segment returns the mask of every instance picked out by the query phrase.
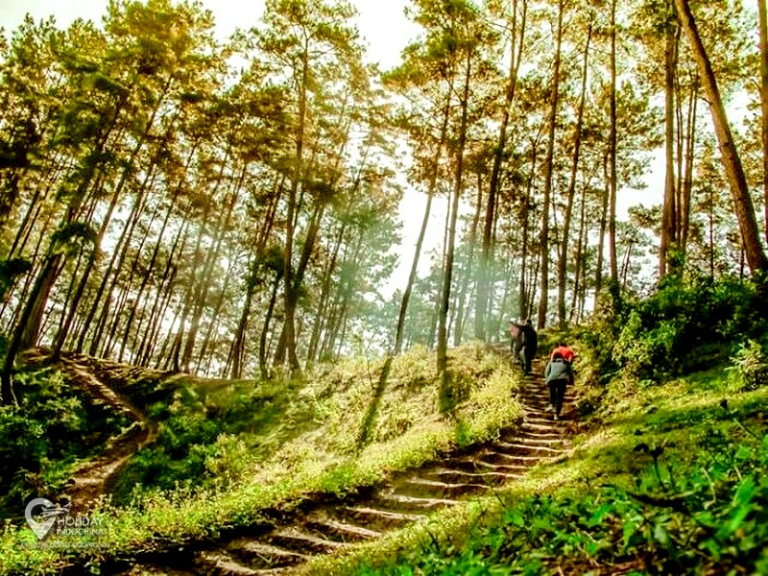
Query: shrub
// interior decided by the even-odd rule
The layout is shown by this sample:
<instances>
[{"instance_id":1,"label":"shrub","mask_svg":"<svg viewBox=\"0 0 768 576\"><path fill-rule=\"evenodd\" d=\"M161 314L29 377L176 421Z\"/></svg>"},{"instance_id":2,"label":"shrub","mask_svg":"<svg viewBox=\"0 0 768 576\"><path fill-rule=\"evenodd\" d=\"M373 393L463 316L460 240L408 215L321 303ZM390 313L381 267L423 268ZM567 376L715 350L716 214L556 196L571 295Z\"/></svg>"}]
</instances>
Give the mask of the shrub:
<instances>
[{"instance_id":1,"label":"shrub","mask_svg":"<svg viewBox=\"0 0 768 576\"><path fill-rule=\"evenodd\" d=\"M129 423L126 417L92 401L77 389L69 386L60 372L47 368L43 370L24 371L14 376L20 393L20 406L0 406L0 491L2 495L0 507L16 515L29 497L55 494L60 489L78 462L95 454L109 437L116 435Z\"/></svg>"},{"instance_id":2,"label":"shrub","mask_svg":"<svg viewBox=\"0 0 768 576\"><path fill-rule=\"evenodd\" d=\"M759 343L751 339L746 343L741 345L733 357L731 357L732 366L726 369L730 372L732 378L741 390L754 390L764 385L768 384L768 363L765 353Z\"/></svg>"},{"instance_id":3,"label":"shrub","mask_svg":"<svg viewBox=\"0 0 768 576\"><path fill-rule=\"evenodd\" d=\"M763 295L760 284L753 281L730 278L715 280L703 277L684 279L677 276L668 276L661 283L655 292L644 300L611 291L603 294L592 324L580 335L587 347L593 347L598 369L604 383L619 370L638 379L658 381L670 376L705 367L710 363L719 361L732 351L735 342L765 333L768 326L763 317Z\"/></svg>"}]
</instances>

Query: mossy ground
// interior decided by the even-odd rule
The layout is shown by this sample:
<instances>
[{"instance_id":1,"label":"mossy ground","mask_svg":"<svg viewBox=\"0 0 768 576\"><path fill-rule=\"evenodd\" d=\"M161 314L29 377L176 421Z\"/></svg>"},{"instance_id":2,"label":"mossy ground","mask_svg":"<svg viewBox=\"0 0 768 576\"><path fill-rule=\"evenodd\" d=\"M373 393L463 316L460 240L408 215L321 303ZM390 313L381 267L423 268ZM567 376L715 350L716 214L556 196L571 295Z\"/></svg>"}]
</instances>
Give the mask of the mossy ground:
<instances>
[{"instance_id":1,"label":"mossy ground","mask_svg":"<svg viewBox=\"0 0 768 576\"><path fill-rule=\"evenodd\" d=\"M370 404L380 363L356 359L305 376L303 380L264 383L208 381L174 377L171 382L156 379L153 384L132 383L131 397L151 397L155 400L145 406L148 415L159 424L160 440L134 457L117 488L120 504L107 502L91 516L100 520L104 532L95 539L87 536L67 542L65 548L39 547L33 534L18 522L7 524L0 542L0 573L43 573L54 570L69 558L85 554L98 564L100 558L214 536L222 529L259 522L265 509L288 508L315 494L329 493L340 494L380 482L396 471L414 467L451 448L489 439L521 417L521 408L511 397L518 384L516 373L494 353L472 343L451 354L455 408L449 413L440 413L439 383L434 370L433 355L424 349L413 349L395 362L366 445L359 445L360 428ZM129 493L130 482L141 482Z\"/></svg>"},{"instance_id":2,"label":"mossy ground","mask_svg":"<svg viewBox=\"0 0 768 576\"><path fill-rule=\"evenodd\" d=\"M347 557L317 559L307 568L311 574L597 574L768 573L768 418L765 410L768 388L739 393L723 368L697 373L652 387L618 379L605 391L601 410L590 419L590 429L576 438L571 458L532 470L526 479L511 484L496 494L435 515L428 523L414 526L362 547Z\"/></svg>"}]
</instances>

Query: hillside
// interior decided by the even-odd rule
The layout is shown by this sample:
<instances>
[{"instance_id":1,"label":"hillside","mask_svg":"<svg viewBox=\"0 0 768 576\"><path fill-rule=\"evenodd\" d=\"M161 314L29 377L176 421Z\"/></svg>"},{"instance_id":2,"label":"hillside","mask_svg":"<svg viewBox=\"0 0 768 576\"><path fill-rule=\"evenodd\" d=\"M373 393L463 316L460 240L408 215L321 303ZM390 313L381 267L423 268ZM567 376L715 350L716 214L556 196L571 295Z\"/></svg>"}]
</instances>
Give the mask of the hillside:
<instances>
[{"instance_id":1,"label":"hillside","mask_svg":"<svg viewBox=\"0 0 768 576\"><path fill-rule=\"evenodd\" d=\"M542 410L546 396L537 377L522 382L518 395L523 404L495 442L496 430L459 432L455 427L441 447L437 438L428 454L379 441L375 451L362 452L359 466L350 465L343 477L337 461L316 483L275 478L281 494L246 494L265 481L227 484L226 492L183 488L164 496L157 492L138 509L103 509L114 528L97 553L75 556L18 554L20 541L5 529L2 560L3 573L40 572L70 563L67 573L79 573L86 558L101 559L101 573L128 574L260 574L290 568L289 573L331 574L419 572L461 574L490 570L494 573L592 573L596 574L714 572L729 566L751 566L760 572L764 569L768 488L763 479L768 462L766 402L768 389L736 392L731 375L720 366L657 385L632 386L616 381L607 388L596 412L585 414L594 398L589 386L579 385L579 401L570 393L565 422L553 423ZM159 403L169 403L194 387L207 404L232 392L233 384L160 378L152 385ZM148 380L129 382L117 366L91 362L98 374L123 392L148 391ZM124 473L130 475L167 442L161 438L172 429L167 415L157 419L161 437L129 463ZM210 509L224 502L241 506L228 519ZM295 437L304 442L328 430L323 426ZM127 541L121 533L127 524L144 529ZM317 459L295 462L293 469L320 464ZM254 429L228 438L260 437ZM382 451L404 461L380 460ZM411 439L423 442L426 433L421 429ZM202 524L218 517L219 526ZM285 457L287 447L275 451Z\"/></svg>"},{"instance_id":2,"label":"hillside","mask_svg":"<svg viewBox=\"0 0 768 576\"><path fill-rule=\"evenodd\" d=\"M765 400L768 383L768 1L556 0L94 0L89 3L10 0L0 7L0 520L0 574L239 576L274 574L768 574ZM363 29L389 45L386 70Z\"/></svg>"},{"instance_id":3,"label":"hillside","mask_svg":"<svg viewBox=\"0 0 768 576\"><path fill-rule=\"evenodd\" d=\"M660 385L633 390L618 383L609 393L608 405L590 420L589 430L575 437L567 459L534 468L524 478L505 485L494 494L433 517L432 521L361 548L347 557L313 563L307 573L316 574L768 574L768 418L765 411L768 389L736 393L726 371L719 367Z\"/></svg>"},{"instance_id":4,"label":"hillside","mask_svg":"<svg viewBox=\"0 0 768 576\"><path fill-rule=\"evenodd\" d=\"M13 423L23 416L28 427L40 427L40 434L71 438L68 445L51 444L39 454L29 454L25 467L38 470L39 486L29 485L28 475L13 473L2 477L18 496L5 501L14 521L4 532L0 565L4 573L57 570L69 564L76 573L87 562L126 558L172 548L182 543L210 541L228 530L260 525L275 515L288 514L309 502L346 496L377 487L401 470L416 468L444 453L497 438L500 430L522 420L523 408L510 394L520 385L517 376L496 352L469 344L450 355L456 376L452 410L440 414L439 388L429 353L416 348L393 363L389 386L376 403L371 375L378 372L381 363L351 360L312 378L266 382L208 380L147 371L82 357L65 357L59 373L54 366L38 367L39 359L28 367L27 401L9 415L2 429L7 439ZM110 497L89 513L102 527L98 537L71 538L56 548L39 547L18 514L31 491L54 500L78 487L77 475L88 468L71 448L90 412L73 419L72 407L88 406L95 394L83 384L96 379L142 412L152 433L151 441L134 446L138 449L104 485ZM127 417L114 429L111 445L119 445L134 425ZM39 405L36 400L48 397L51 385L69 400L61 405ZM102 462L110 450L95 442L90 446L91 459ZM90 378L68 378L67 366L74 366ZM114 403L111 411L120 413L121 406ZM363 426L369 426L363 443ZM107 412L103 400L98 409Z\"/></svg>"},{"instance_id":5,"label":"hillside","mask_svg":"<svg viewBox=\"0 0 768 576\"><path fill-rule=\"evenodd\" d=\"M7 451L3 458L4 505L9 514L0 544L1 573L81 573L95 568L103 574L250 574L495 573L525 574L760 573L767 567L768 461L768 362L763 348L766 332L759 285L668 282L648 299L615 296L592 322L567 334L542 334L541 350L564 338L572 342L579 356L576 387L569 387L563 421L550 418L540 359L528 378L510 364L508 348L469 344L450 352L453 379L448 399L429 352L418 347L395 359L385 389L376 384L384 360L353 359L299 378L262 381L211 380L142 369L71 354L52 364L45 349L28 355L18 381L25 382L25 403L0 412L0 428ZM30 495L72 503L71 513L85 514L97 528L38 541L17 514ZM743 339L727 342L737 332Z\"/></svg>"}]
</instances>

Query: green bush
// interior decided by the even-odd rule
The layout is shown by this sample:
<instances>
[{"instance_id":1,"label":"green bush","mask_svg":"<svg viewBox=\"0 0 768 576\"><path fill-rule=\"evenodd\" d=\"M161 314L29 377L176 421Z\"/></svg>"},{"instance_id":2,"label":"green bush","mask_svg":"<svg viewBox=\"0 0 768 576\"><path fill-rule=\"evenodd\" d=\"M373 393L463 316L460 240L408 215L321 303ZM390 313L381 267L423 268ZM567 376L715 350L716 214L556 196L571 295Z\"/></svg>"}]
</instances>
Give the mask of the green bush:
<instances>
[{"instance_id":1,"label":"green bush","mask_svg":"<svg viewBox=\"0 0 768 576\"><path fill-rule=\"evenodd\" d=\"M642 300L627 294L620 294L614 289L603 293L592 324L580 333L580 339L593 350L598 373L602 373L602 382L606 382L621 369L626 376L658 381L669 376L704 368L727 357L744 337L757 336L765 333L768 327L764 315L765 300L762 285L758 282L733 278L714 279L702 277L683 279L677 276L667 276L654 293Z\"/></svg>"},{"instance_id":2,"label":"green bush","mask_svg":"<svg viewBox=\"0 0 768 576\"><path fill-rule=\"evenodd\" d=\"M263 392L250 386L234 386L209 395L196 389L193 383L185 383L175 390L171 399L155 403L148 408L148 416L159 424L159 437L155 443L134 455L114 486L114 501L125 504L136 496L135 485L154 490L172 490L178 485L192 481L201 486L218 477L221 482L231 480L233 467L231 449L244 453L237 443L250 448L253 440L249 432L262 431L270 426L273 412L269 407L272 397L269 391ZM249 461L245 460L237 465L242 468Z\"/></svg>"},{"instance_id":3,"label":"green bush","mask_svg":"<svg viewBox=\"0 0 768 576\"><path fill-rule=\"evenodd\" d=\"M130 423L126 417L115 413L104 405L95 403L77 389L69 386L60 372L47 368L43 370L23 371L14 377L20 400L19 406L0 406L0 509L16 516L29 498L36 496L51 496L60 490L77 463L96 454L109 437L116 435Z\"/></svg>"},{"instance_id":4,"label":"green bush","mask_svg":"<svg viewBox=\"0 0 768 576\"><path fill-rule=\"evenodd\" d=\"M733 357L731 357L732 366L727 369L740 390L754 390L762 386L768 385L768 360L765 353L759 343L751 339L746 343L741 345Z\"/></svg>"}]
</instances>

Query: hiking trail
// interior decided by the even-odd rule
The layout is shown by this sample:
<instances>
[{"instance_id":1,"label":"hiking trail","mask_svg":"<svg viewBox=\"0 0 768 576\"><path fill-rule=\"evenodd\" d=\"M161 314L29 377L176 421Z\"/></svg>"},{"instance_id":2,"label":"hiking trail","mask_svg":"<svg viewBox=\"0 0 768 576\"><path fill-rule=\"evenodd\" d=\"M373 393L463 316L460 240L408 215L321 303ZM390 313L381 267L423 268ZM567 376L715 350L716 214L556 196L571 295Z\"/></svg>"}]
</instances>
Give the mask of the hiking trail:
<instances>
[{"instance_id":1,"label":"hiking trail","mask_svg":"<svg viewBox=\"0 0 768 576\"><path fill-rule=\"evenodd\" d=\"M342 552L357 543L379 537L390 530L424 520L434 511L455 505L460 500L486 495L507 482L522 478L531 466L567 456L573 424L574 404L573 386L568 386L561 420L554 422L552 413L545 411L548 401L548 390L541 375L542 362L534 365L534 374L526 376L520 396L525 411L522 425L502 432L498 441L468 447L412 470L398 473L383 485L363 490L352 497L303 502L295 511L273 515L269 523L226 530L216 539L188 543L172 550L140 553L131 558L116 559L101 567L101 573L134 576L145 574L240 576L276 575L294 573L313 556Z\"/></svg>"},{"instance_id":2,"label":"hiking trail","mask_svg":"<svg viewBox=\"0 0 768 576\"><path fill-rule=\"evenodd\" d=\"M71 506L71 512L83 512L94 506L101 496L105 495L131 456L152 442L157 438L157 427L147 419L143 412L134 406L132 402L106 384L95 374L89 356L70 353L61 355L56 365L65 373L69 380L83 390L95 404L107 405L113 410L126 416L133 423L117 435L107 441L106 449L95 459L87 462L73 472L62 495L69 499ZM40 364L50 361L50 353L41 348L26 354L27 362Z\"/></svg>"}]
</instances>

